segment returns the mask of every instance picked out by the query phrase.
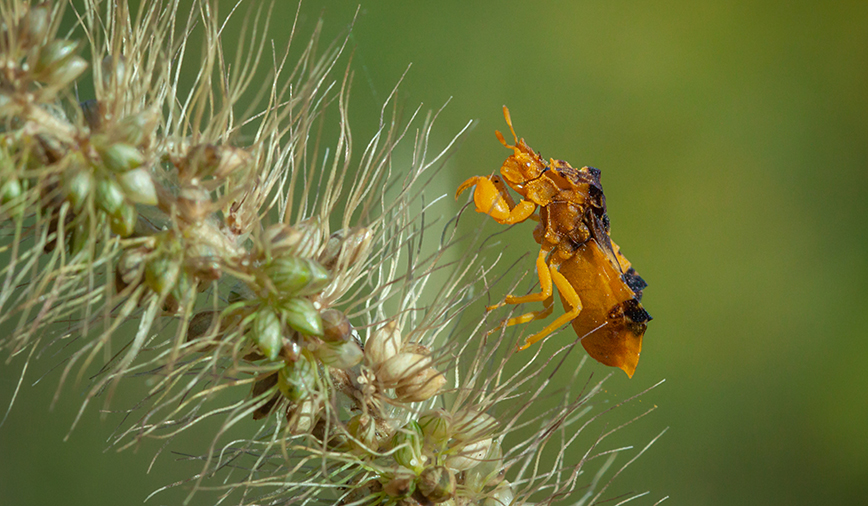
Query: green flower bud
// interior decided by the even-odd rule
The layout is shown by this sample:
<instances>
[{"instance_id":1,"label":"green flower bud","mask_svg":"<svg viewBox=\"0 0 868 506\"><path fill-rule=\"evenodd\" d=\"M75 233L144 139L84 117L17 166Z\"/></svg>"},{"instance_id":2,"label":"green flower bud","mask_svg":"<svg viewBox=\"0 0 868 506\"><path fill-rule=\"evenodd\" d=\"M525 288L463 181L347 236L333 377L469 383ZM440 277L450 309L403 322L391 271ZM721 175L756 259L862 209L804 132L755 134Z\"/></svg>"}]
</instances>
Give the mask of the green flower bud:
<instances>
[{"instance_id":1,"label":"green flower bud","mask_svg":"<svg viewBox=\"0 0 868 506\"><path fill-rule=\"evenodd\" d=\"M90 230L87 224L84 220L80 220L75 225L70 232L69 237L70 250L73 255L77 254L84 249L88 242Z\"/></svg>"},{"instance_id":2,"label":"green flower bud","mask_svg":"<svg viewBox=\"0 0 868 506\"><path fill-rule=\"evenodd\" d=\"M314 294L322 290L327 284L329 280L329 273L319 263L312 260L291 256L284 256L272 260L266 268L266 274L282 296L301 296Z\"/></svg>"},{"instance_id":3,"label":"green flower bud","mask_svg":"<svg viewBox=\"0 0 868 506\"><path fill-rule=\"evenodd\" d=\"M314 355L325 365L340 369L347 369L361 362L363 355L361 348L353 341L333 343L325 342L315 350Z\"/></svg>"},{"instance_id":4,"label":"green flower bud","mask_svg":"<svg viewBox=\"0 0 868 506\"><path fill-rule=\"evenodd\" d=\"M370 415L362 414L353 416L347 423L346 429L349 434L355 439L350 441L351 448L357 453L367 453L378 450L379 445L375 421Z\"/></svg>"},{"instance_id":5,"label":"green flower bud","mask_svg":"<svg viewBox=\"0 0 868 506\"><path fill-rule=\"evenodd\" d=\"M279 370L278 379L278 387L285 397L296 402L309 396L316 388L316 381L317 369L305 355L301 355L298 360L285 366Z\"/></svg>"},{"instance_id":6,"label":"green flower bud","mask_svg":"<svg viewBox=\"0 0 868 506\"><path fill-rule=\"evenodd\" d=\"M67 40L55 40L42 48L38 60L35 70L38 74L46 70L52 71L72 58L78 47L78 42Z\"/></svg>"},{"instance_id":7,"label":"green flower bud","mask_svg":"<svg viewBox=\"0 0 868 506\"><path fill-rule=\"evenodd\" d=\"M118 209L117 213L110 216L110 225L112 232L122 237L128 237L134 232L138 214L134 204L125 201Z\"/></svg>"},{"instance_id":8,"label":"green flower bud","mask_svg":"<svg viewBox=\"0 0 868 506\"><path fill-rule=\"evenodd\" d=\"M161 296L167 295L174 287L180 275L180 264L169 257L164 255L154 258L147 262L145 269L145 282L152 290Z\"/></svg>"},{"instance_id":9,"label":"green flower bud","mask_svg":"<svg viewBox=\"0 0 868 506\"><path fill-rule=\"evenodd\" d=\"M136 168L123 174L118 177L118 181L128 198L134 202L147 205L157 205L158 201L155 184L148 170L144 168Z\"/></svg>"},{"instance_id":10,"label":"green flower bud","mask_svg":"<svg viewBox=\"0 0 868 506\"><path fill-rule=\"evenodd\" d=\"M88 65L84 59L78 56L72 56L69 60L57 67L44 79L56 88L63 88L82 74L86 69Z\"/></svg>"},{"instance_id":11,"label":"green flower bud","mask_svg":"<svg viewBox=\"0 0 868 506\"><path fill-rule=\"evenodd\" d=\"M269 360L273 361L277 359L283 343L283 329L277 314L271 307L265 307L258 310L253 322L252 328L249 335L256 344L262 354Z\"/></svg>"},{"instance_id":12,"label":"green flower bud","mask_svg":"<svg viewBox=\"0 0 868 506\"><path fill-rule=\"evenodd\" d=\"M442 409L436 409L423 414L418 418L418 423L422 430L425 443L436 448L442 446L450 438L450 417L448 413Z\"/></svg>"},{"instance_id":13,"label":"green flower bud","mask_svg":"<svg viewBox=\"0 0 868 506\"><path fill-rule=\"evenodd\" d=\"M100 151L101 158L106 168L117 173L122 173L141 166L145 160L144 155L134 146L123 143L117 142L109 145L104 149Z\"/></svg>"},{"instance_id":14,"label":"green flower bud","mask_svg":"<svg viewBox=\"0 0 868 506\"><path fill-rule=\"evenodd\" d=\"M421 472L428 459L422 452L422 430L418 423L411 421L395 433L392 440L392 445L395 450L393 454L396 462L402 466L413 471L415 474Z\"/></svg>"},{"instance_id":15,"label":"green flower bud","mask_svg":"<svg viewBox=\"0 0 868 506\"><path fill-rule=\"evenodd\" d=\"M75 209L79 209L83 206L94 187L94 179L90 169L82 169L71 174L65 181L65 189L68 199Z\"/></svg>"},{"instance_id":16,"label":"green flower bud","mask_svg":"<svg viewBox=\"0 0 868 506\"><path fill-rule=\"evenodd\" d=\"M432 503L441 503L450 499L454 496L456 487L456 480L453 472L443 466L428 467L422 472L418 481L417 489Z\"/></svg>"},{"instance_id":17,"label":"green flower bud","mask_svg":"<svg viewBox=\"0 0 868 506\"><path fill-rule=\"evenodd\" d=\"M23 185L17 178L12 177L0 185L0 203L4 207L0 209L0 217L15 217L20 215L24 212L26 205L24 194L26 187L26 180Z\"/></svg>"},{"instance_id":18,"label":"green flower bud","mask_svg":"<svg viewBox=\"0 0 868 506\"><path fill-rule=\"evenodd\" d=\"M18 199L22 193L22 186L17 178L11 177L0 185L0 201L3 204L7 204L12 201Z\"/></svg>"},{"instance_id":19,"label":"green flower bud","mask_svg":"<svg viewBox=\"0 0 868 506\"><path fill-rule=\"evenodd\" d=\"M120 208L124 203L125 199L123 191L118 183L112 178L100 178L96 185L96 205L110 215L114 216L118 213Z\"/></svg>"},{"instance_id":20,"label":"green flower bud","mask_svg":"<svg viewBox=\"0 0 868 506\"><path fill-rule=\"evenodd\" d=\"M304 298L293 298L283 304L283 314L288 325L295 330L305 335L316 336L323 336L323 330L321 317L311 301Z\"/></svg>"}]
</instances>

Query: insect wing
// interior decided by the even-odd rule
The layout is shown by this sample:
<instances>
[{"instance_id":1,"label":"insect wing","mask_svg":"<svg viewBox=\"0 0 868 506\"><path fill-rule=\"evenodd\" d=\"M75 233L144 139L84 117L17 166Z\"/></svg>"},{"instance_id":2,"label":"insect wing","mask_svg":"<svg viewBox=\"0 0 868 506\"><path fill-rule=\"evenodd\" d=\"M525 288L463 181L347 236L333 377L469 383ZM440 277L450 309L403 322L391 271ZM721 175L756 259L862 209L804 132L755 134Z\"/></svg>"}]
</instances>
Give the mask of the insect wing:
<instances>
[{"instance_id":1,"label":"insect wing","mask_svg":"<svg viewBox=\"0 0 868 506\"><path fill-rule=\"evenodd\" d=\"M575 256L563 263L559 270L576 290L582 302L583 308L578 317L571 323L578 336L582 337L582 345L592 358L606 365L620 368L632 377L638 362L647 321L652 319L637 300L633 289L624 282L621 272L615 268L609 258L596 241L592 239L577 250Z\"/></svg>"}]
</instances>

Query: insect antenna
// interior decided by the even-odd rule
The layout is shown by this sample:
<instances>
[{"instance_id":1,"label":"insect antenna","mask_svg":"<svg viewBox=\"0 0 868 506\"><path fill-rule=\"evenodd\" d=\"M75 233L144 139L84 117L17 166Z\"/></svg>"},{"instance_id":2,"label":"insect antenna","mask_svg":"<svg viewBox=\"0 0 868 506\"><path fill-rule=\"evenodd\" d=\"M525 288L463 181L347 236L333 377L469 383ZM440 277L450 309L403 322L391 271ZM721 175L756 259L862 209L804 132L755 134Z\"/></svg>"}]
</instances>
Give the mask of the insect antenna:
<instances>
[{"instance_id":1,"label":"insect antenna","mask_svg":"<svg viewBox=\"0 0 868 506\"><path fill-rule=\"evenodd\" d=\"M513 127L511 120L510 114L508 108L504 104L503 109L504 116L507 123L514 138L514 141L517 146L518 143L518 139ZM500 131L496 129L496 135L500 142L506 147L514 149L515 145L510 145L506 142L504 137Z\"/></svg>"}]
</instances>

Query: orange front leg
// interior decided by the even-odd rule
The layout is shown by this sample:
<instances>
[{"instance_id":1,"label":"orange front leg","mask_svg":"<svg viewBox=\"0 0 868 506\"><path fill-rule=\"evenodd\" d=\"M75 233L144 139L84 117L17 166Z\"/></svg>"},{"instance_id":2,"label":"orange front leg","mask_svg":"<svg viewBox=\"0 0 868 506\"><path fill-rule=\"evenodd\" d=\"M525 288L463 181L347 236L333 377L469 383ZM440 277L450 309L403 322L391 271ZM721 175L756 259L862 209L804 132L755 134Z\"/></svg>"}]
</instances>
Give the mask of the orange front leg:
<instances>
[{"instance_id":1,"label":"orange front leg","mask_svg":"<svg viewBox=\"0 0 868 506\"><path fill-rule=\"evenodd\" d=\"M512 224L521 222L531 217L536 209L536 204L530 201L522 200L516 205L499 176L484 177L480 176L474 176L461 184L456 193L456 200L461 193L472 186L475 186L474 195L474 201L477 212L488 214L500 224Z\"/></svg>"}]
</instances>

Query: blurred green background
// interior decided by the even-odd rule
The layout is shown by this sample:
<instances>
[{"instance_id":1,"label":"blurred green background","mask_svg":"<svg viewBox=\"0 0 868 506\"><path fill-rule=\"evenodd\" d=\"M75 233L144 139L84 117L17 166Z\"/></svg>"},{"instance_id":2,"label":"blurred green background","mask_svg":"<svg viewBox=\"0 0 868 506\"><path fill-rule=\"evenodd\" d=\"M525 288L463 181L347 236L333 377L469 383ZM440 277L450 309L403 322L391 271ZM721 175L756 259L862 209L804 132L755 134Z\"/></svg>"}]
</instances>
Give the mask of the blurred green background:
<instances>
[{"instance_id":1,"label":"blurred green background","mask_svg":"<svg viewBox=\"0 0 868 506\"><path fill-rule=\"evenodd\" d=\"M610 394L626 397L664 378L668 381L645 399L661 407L630 430L630 440L640 446L668 425L671 430L616 481L616 490L650 490L654 499L669 495L671 504L735 505L858 504L868 498L868 333L864 322L868 276L868 2L785 2L751 1L685 2L428 2L376 1L361 5L351 39L355 77L350 112L357 157L376 126L380 105L411 62L398 97L410 109L420 102L435 110L452 97L435 130L434 146L442 146L469 118L478 120L430 194L450 194L465 177L496 171L508 153L492 134L505 128L500 106L508 104L518 134L543 155L602 169L614 237L649 284L643 302L654 318L647 332L640 365L632 381L619 374L607 383ZM101 454L111 423L99 424L92 408L67 443L61 441L81 401L72 388L52 413L47 408L56 383L56 374L33 388L28 383L0 433L0 504L138 504L151 490L178 479L178 465L166 454L150 474L143 474L157 445L146 445L141 451ZM321 13L325 19L325 41L337 36L353 18L356 2L304 3L299 36L305 38ZM278 42L287 38L296 4L279 0L271 21L271 34ZM514 256L536 252L529 223L509 231ZM19 360L0 370L0 404L5 406L21 366ZM181 495L162 495L148 504L176 504ZM461 220L470 228L486 217L468 212ZM207 504L204 493L194 504Z\"/></svg>"}]
</instances>

